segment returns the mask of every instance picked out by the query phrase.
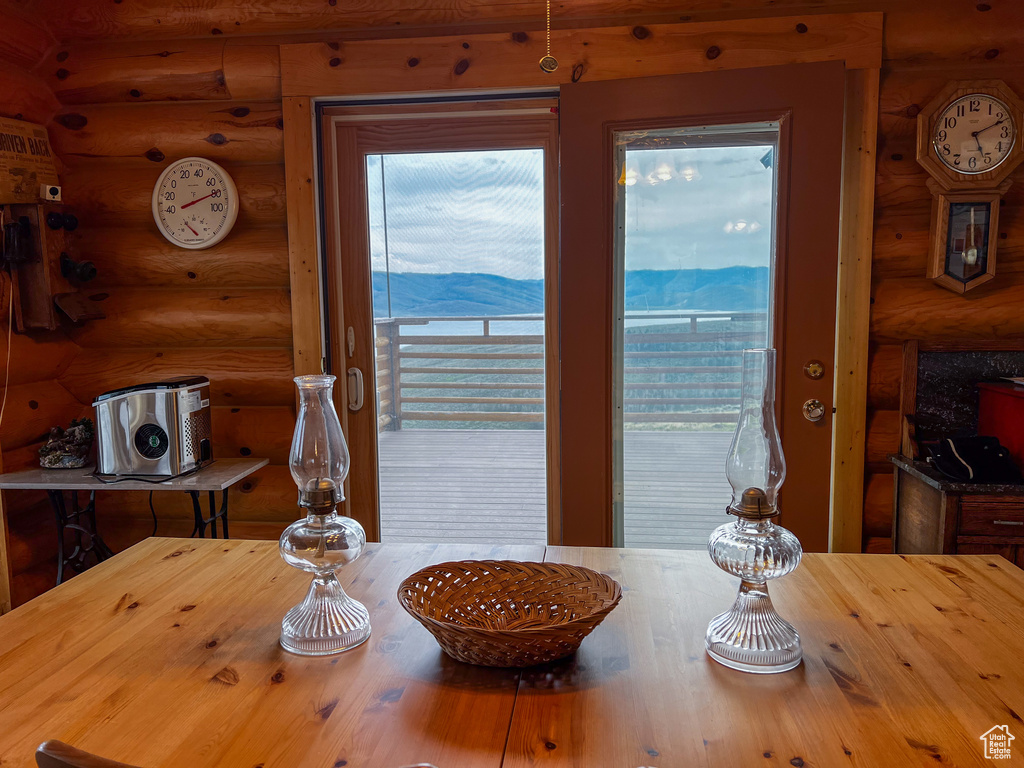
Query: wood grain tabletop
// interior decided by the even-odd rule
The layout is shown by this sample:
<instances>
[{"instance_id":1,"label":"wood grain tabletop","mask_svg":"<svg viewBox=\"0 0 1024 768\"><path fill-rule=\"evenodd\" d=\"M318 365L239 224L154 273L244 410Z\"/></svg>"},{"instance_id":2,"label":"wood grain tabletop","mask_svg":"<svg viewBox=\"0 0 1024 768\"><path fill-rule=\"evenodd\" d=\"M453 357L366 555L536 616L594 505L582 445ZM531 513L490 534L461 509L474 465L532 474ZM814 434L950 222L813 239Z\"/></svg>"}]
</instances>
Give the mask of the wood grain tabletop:
<instances>
[{"instance_id":1,"label":"wood grain tabletop","mask_svg":"<svg viewBox=\"0 0 1024 768\"><path fill-rule=\"evenodd\" d=\"M170 766L244 768L390 768L426 760L443 768L553 766L620 768L707 766L864 766L987 765L980 736L1003 724L1020 739L1007 766L1024 762L1024 572L995 556L807 555L797 571L772 585L777 607L802 633L806 662L793 672L770 676L747 675L718 666L703 654L706 621L730 605L736 585L700 552L453 545L368 545L365 555L340 573L347 590L369 608L374 632L367 644L340 656L316 659L287 655L277 644L281 616L304 595L309 578L280 561L276 542L149 539L0 618L0 766L31 766L34 747L49 738L147 768ZM625 587L622 603L569 660L521 672L473 667L447 659L427 632L400 609L394 594L403 577L431 562L473 558L547 559L586 565L613 575Z\"/></svg>"}]
</instances>

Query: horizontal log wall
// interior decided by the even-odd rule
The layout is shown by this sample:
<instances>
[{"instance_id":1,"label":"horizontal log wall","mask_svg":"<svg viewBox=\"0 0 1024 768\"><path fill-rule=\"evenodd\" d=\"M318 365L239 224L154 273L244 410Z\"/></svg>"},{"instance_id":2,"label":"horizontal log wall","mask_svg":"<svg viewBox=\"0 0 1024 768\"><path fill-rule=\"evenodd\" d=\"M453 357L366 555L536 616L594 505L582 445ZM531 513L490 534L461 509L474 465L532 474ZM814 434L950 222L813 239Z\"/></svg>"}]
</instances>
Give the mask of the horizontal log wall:
<instances>
[{"instance_id":1,"label":"horizontal log wall","mask_svg":"<svg viewBox=\"0 0 1024 768\"><path fill-rule=\"evenodd\" d=\"M59 46L38 71L63 104L50 126L52 141L66 161L65 198L83 222L72 238L78 257L92 260L100 272L87 293L107 317L72 330L71 337L82 351L63 371L59 383L84 403L107 389L173 375L200 374L210 377L215 457L269 457L271 464L231 490L231 535L272 538L296 517L295 488L286 465L294 418L292 343L278 46L227 43L222 40L168 40ZM151 213L151 193L156 180L169 163L188 156L206 157L224 166L238 187L241 209L232 234L213 248L195 251L172 246L158 232ZM97 495L100 525L116 550L152 533L147 493L103 491ZM155 493L160 535L187 535L191 532L192 504L185 494Z\"/></svg>"},{"instance_id":2,"label":"horizontal log wall","mask_svg":"<svg viewBox=\"0 0 1024 768\"><path fill-rule=\"evenodd\" d=\"M61 331L12 336L8 351L7 307L11 296L11 279L6 271L0 277L0 364L10 356L9 382L5 392L0 373L0 398L6 399L0 431L0 467L5 471L16 471L38 464L38 448L52 426L65 423L88 412L79 400L57 381L78 354L78 346ZM42 492L4 492L0 501L0 614L36 595L55 579L56 530L53 516ZM47 124L60 105L47 84L34 70L56 42L44 26L16 8L1 4L0 17L0 115Z\"/></svg>"},{"instance_id":3,"label":"horizontal log wall","mask_svg":"<svg viewBox=\"0 0 1024 768\"><path fill-rule=\"evenodd\" d=\"M948 81L959 79L1003 79L1015 92L1024 96L1024 4L996 1L983 3L917 3L889 4L886 15L886 50L880 90L876 209L873 254L873 293L864 527L866 548L872 551L889 551L893 508L893 475L885 455L898 451L900 431L898 412L903 340L935 341L945 339L1024 339L1024 318L1019 309L1024 299L1024 168L1019 168L1001 208L997 279L963 297L938 287L924 277L930 239L930 208L932 198L925 185L927 175L916 161L916 116Z\"/></svg>"},{"instance_id":4,"label":"horizontal log wall","mask_svg":"<svg viewBox=\"0 0 1024 768\"><path fill-rule=\"evenodd\" d=\"M293 0L244 6L220 0L186 6L158 0L117 5L105 0L78 0L71 9L60 0L42 0L36 5L62 43L31 73L18 76L46 84L63 106L51 128L55 144L69 159L66 195L89 217L75 237L78 250L98 263L95 300L104 304L110 319L74 332L84 350L58 378L61 385L81 401L135 373L140 378L194 370L213 378L217 448L221 455L269 455L273 463L242 492L234 517L265 533L294 515L293 491L282 467L291 411L287 256L277 42L320 41L430 34L539 30L544 23L537 6L454 2L442 10L394 0L353 8L314 0ZM935 287L923 277L930 232L930 199L923 170L914 162L915 115L949 79L1001 77L1024 96L1024 8L1014 0L978 3L955 0L738 0L723 11L718 0L692 0L682 16L672 0L644 0L630 4L631 19L672 22L746 16L885 10L885 46L880 101L865 496L865 546L875 552L886 549L891 523L891 474L884 456L897 448L901 344L904 339L1024 337L1017 307L1024 298L1024 187L1020 170L1002 208L998 279L965 299ZM234 234L210 251L186 252L167 245L154 230L149 212L149 195L157 174L169 161L191 153L223 161L243 191L243 210ZM555 29L624 23L623 4L609 0L585 0L556 8ZM26 108L39 115L53 109L53 98L38 90ZM142 499L127 496L111 508L123 515L140 515ZM187 516L188 510L168 499L167 514ZM142 536L146 526L136 522L130 529Z\"/></svg>"}]
</instances>

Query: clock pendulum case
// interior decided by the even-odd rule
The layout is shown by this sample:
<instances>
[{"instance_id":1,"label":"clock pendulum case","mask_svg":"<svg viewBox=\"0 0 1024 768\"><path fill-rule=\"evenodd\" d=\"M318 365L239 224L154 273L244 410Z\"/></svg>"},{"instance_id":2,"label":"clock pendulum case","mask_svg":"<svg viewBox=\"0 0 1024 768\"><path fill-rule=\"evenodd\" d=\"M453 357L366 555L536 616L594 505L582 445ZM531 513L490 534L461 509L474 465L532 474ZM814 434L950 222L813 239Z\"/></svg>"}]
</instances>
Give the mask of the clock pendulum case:
<instances>
[{"instance_id":1,"label":"clock pendulum case","mask_svg":"<svg viewBox=\"0 0 1024 768\"><path fill-rule=\"evenodd\" d=\"M1024 124L1024 105L1002 81L953 81L918 115L917 160L931 176L926 185L933 194L930 247L927 276L943 287L958 293L963 293L989 281L995 276L999 207L1001 199L1012 183L1008 177L1024 157L1019 132Z\"/></svg>"}]
</instances>

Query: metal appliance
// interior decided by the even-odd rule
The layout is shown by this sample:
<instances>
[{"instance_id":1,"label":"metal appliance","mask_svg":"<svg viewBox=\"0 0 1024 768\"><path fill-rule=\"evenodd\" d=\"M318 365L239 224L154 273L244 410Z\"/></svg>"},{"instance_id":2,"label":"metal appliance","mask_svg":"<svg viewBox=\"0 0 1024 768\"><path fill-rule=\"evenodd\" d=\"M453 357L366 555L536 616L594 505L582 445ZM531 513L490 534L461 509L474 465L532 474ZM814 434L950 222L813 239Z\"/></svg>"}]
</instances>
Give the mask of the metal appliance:
<instances>
[{"instance_id":1,"label":"metal appliance","mask_svg":"<svg viewBox=\"0 0 1024 768\"><path fill-rule=\"evenodd\" d=\"M211 418L208 378L201 376L184 376L117 389L99 395L94 402L98 440L97 473L107 475L128 475L174 477L212 463Z\"/></svg>"}]
</instances>

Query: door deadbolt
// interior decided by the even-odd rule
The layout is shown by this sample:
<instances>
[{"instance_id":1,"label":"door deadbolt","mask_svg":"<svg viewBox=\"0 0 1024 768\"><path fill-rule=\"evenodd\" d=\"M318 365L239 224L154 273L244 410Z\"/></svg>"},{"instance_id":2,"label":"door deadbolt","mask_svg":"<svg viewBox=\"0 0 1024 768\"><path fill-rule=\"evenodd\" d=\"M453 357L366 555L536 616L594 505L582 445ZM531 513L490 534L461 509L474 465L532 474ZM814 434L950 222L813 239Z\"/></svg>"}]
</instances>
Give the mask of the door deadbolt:
<instances>
[{"instance_id":1,"label":"door deadbolt","mask_svg":"<svg viewBox=\"0 0 1024 768\"><path fill-rule=\"evenodd\" d=\"M808 378L815 380L820 379L823 377L825 369L823 364L817 360L811 360L806 363L803 369Z\"/></svg>"},{"instance_id":2,"label":"door deadbolt","mask_svg":"<svg viewBox=\"0 0 1024 768\"><path fill-rule=\"evenodd\" d=\"M808 421L817 422L822 419L825 414L826 408L824 404L819 400L815 399L809 399L803 404L802 409L803 415Z\"/></svg>"}]
</instances>

